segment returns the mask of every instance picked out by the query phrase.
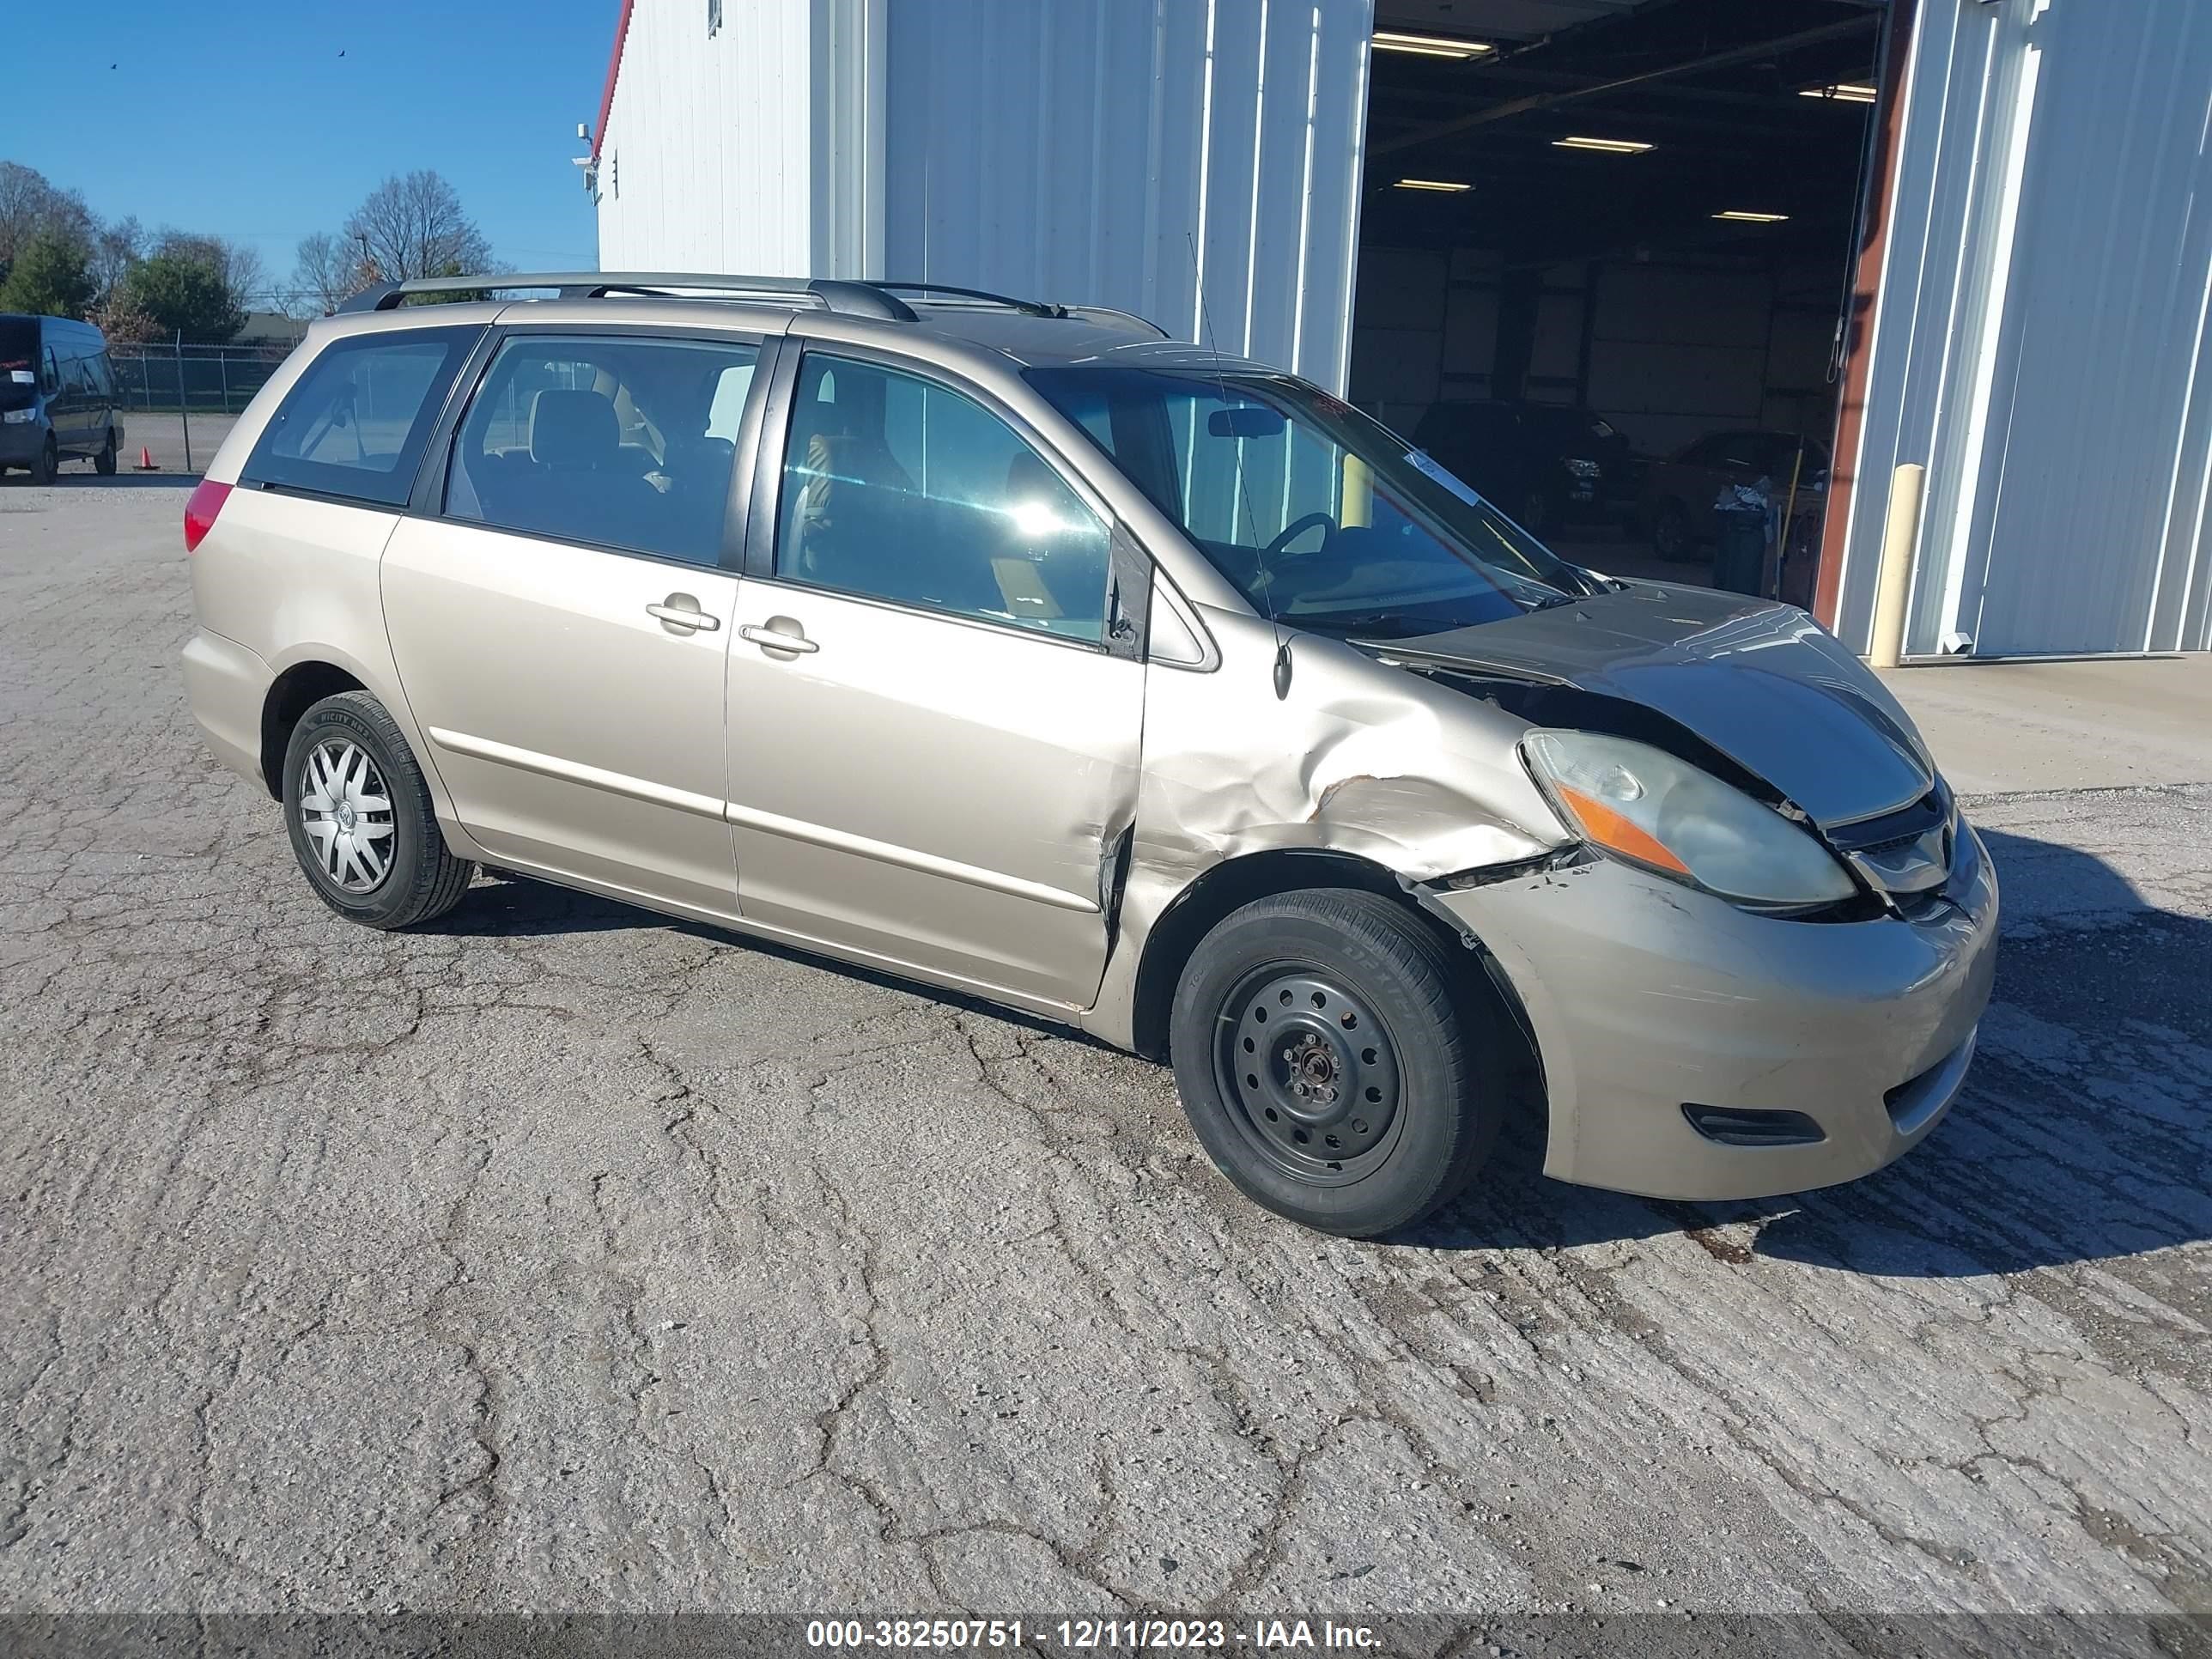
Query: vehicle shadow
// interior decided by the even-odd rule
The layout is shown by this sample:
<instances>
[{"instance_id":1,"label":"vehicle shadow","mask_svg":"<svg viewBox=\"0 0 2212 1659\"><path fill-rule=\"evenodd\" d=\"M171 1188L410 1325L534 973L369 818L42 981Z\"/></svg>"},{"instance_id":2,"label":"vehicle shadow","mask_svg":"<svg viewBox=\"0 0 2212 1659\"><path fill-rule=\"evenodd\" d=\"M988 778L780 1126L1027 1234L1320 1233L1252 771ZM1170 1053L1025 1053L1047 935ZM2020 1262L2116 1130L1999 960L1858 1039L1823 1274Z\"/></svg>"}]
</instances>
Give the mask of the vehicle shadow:
<instances>
[{"instance_id":1,"label":"vehicle shadow","mask_svg":"<svg viewBox=\"0 0 2212 1659\"><path fill-rule=\"evenodd\" d=\"M1542 1176L1540 1136L1529 1122L1507 1133L1491 1164L1464 1198L1388 1243L1441 1250L1556 1248L1681 1234L1726 1264L1765 1257L1875 1275L1934 1278L2009 1273L2106 1259L2212 1238L2212 921L2146 908L2125 878L2097 859L2061 844L1984 831L2003 885L2007 921L1994 997L1965 1093L1929 1139L1897 1164L1847 1186L1781 1198L1715 1204L1649 1200L1571 1186ZM513 937L659 927L827 970L1075 1042L1095 1041L1060 1024L769 941L744 938L520 876L492 872L457 909L426 929L456 937Z\"/></svg>"},{"instance_id":2,"label":"vehicle shadow","mask_svg":"<svg viewBox=\"0 0 2212 1659\"><path fill-rule=\"evenodd\" d=\"M1964 1094L1931 1136L1905 1159L1862 1181L1812 1194L1730 1204L1651 1200L1575 1188L1541 1176L1537 1135L1511 1136L1493 1168L1461 1202L1394 1242L1438 1249L1550 1247L1684 1234L1726 1263L1762 1256L1879 1276L1935 1278L2010 1273L2102 1260L2212 1239L2212 921L2145 907L2128 881L2100 860L2072 848L1999 832L1984 834L2003 885L2008 917L1993 999Z\"/></svg>"}]
</instances>

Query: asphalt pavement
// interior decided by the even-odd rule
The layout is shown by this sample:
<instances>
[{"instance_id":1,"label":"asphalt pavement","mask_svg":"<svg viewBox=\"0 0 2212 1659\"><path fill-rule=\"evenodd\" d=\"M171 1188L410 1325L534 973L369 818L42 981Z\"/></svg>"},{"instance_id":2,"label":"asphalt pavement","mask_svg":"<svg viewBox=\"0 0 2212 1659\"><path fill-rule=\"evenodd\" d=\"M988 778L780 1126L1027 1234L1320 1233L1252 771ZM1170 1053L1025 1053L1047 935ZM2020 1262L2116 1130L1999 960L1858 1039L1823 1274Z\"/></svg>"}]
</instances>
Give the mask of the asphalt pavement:
<instances>
[{"instance_id":1,"label":"asphalt pavement","mask_svg":"<svg viewBox=\"0 0 2212 1659\"><path fill-rule=\"evenodd\" d=\"M1926 1146L1872 1180L1790 1200L1684 1206L1576 1190L1534 1175L1524 1144L1415 1243L1347 1243L1297 1231L1248 1206L1205 1163L1163 1070L1049 1028L530 882L482 879L459 911L422 932L380 936L333 917L295 872L275 805L202 751L175 667L190 617L173 476L0 487L0 1611L525 1610L1472 1612L1508 1618L1661 1610L2212 1612L2212 789L2193 782L1974 797L2005 886L2009 937L1967 1094Z\"/></svg>"}]
</instances>

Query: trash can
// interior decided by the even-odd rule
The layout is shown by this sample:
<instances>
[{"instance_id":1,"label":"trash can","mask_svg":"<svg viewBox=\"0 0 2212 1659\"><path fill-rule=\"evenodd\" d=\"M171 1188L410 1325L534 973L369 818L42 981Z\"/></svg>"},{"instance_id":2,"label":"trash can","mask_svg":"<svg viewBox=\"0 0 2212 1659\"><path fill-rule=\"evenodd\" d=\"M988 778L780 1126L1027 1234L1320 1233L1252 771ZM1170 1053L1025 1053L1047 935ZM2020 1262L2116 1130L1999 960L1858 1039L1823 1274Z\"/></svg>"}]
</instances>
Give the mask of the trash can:
<instances>
[{"instance_id":1,"label":"trash can","mask_svg":"<svg viewBox=\"0 0 2212 1659\"><path fill-rule=\"evenodd\" d=\"M1722 491L1715 504L1715 550L1711 583L1716 589L1756 596L1763 594L1765 570L1772 517L1771 500L1763 478L1757 485L1731 485Z\"/></svg>"}]
</instances>

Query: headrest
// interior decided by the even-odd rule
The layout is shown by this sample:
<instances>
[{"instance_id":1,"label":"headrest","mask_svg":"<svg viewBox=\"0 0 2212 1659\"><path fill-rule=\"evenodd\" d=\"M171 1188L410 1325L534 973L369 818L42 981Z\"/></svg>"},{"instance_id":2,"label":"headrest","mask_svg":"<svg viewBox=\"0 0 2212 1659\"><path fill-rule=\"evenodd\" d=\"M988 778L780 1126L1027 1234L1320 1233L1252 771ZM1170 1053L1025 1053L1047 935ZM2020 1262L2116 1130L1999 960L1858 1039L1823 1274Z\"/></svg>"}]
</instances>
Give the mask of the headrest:
<instances>
[{"instance_id":1,"label":"headrest","mask_svg":"<svg viewBox=\"0 0 2212 1659\"><path fill-rule=\"evenodd\" d=\"M596 468L612 465L619 453L619 422L611 400L598 392L582 389L549 388L537 393L532 404L530 433L530 451L532 460L541 465L566 468Z\"/></svg>"}]
</instances>

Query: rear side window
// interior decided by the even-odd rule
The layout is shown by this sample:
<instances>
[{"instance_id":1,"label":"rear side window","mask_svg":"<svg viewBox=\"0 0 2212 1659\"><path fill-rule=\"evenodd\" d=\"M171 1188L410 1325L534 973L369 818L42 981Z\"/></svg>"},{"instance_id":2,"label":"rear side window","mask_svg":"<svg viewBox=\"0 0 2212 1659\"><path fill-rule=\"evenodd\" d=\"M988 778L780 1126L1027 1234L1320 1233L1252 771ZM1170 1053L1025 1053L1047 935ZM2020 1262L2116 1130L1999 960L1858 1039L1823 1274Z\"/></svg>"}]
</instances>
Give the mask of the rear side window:
<instances>
[{"instance_id":1,"label":"rear side window","mask_svg":"<svg viewBox=\"0 0 2212 1659\"><path fill-rule=\"evenodd\" d=\"M525 335L510 337L497 355L458 433L444 508L447 516L524 534L577 541L714 567L720 559L737 432L755 376L758 348L744 342Z\"/></svg>"},{"instance_id":2,"label":"rear side window","mask_svg":"<svg viewBox=\"0 0 2212 1659\"><path fill-rule=\"evenodd\" d=\"M1103 639L1109 557L1109 530L1048 463L1002 419L960 392L907 374L810 351L800 370L787 441L775 558L776 575L832 589L1098 644Z\"/></svg>"},{"instance_id":3,"label":"rear side window","mask_svg":"<svg viewBox=\"0 0 2212 1659\"><path fill-rule=\"evenodd\" d=\"M384 506L404 506L447 390L478 334L477 330L449 328L377 333L337 341L309 366L272 416L241 474L244 482L294 487Z\"/></svg>"}]
</instances>

